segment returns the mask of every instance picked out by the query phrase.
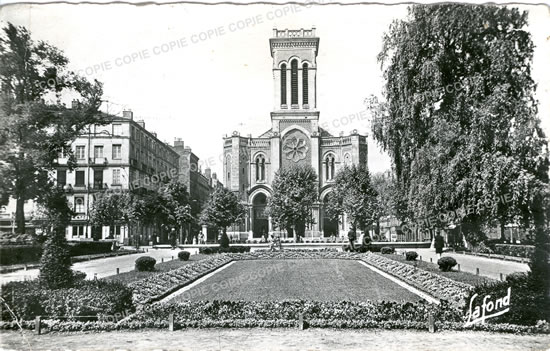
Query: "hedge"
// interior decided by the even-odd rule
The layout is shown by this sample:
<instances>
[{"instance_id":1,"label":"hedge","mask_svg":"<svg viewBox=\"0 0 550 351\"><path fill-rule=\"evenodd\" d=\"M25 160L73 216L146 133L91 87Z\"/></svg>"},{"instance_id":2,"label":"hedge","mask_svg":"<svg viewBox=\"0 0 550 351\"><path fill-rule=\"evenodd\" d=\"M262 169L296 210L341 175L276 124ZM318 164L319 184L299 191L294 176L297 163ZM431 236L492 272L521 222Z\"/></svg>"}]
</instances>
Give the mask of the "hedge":
<instances>
[{"instance_id":1,"label":"hedge","mask_svg":"<svg viewBox=\"0 0 550 351\"><path fill-rule=\"evenodd\" d=\"M41 245L2 245L0 248L0 265L9 265L31 263L36 263L40 261L43 249ZM111 252L112 242L69 242L70 254L72 256L78 256L98 254L108 253Z\"/></svg>"},{"instance_id":2,"label":"hedge","mask_svg":"<svg viewBox=\"0 0 550 351\"><path fill-rule=\"evenodd\" d=\"M3 244L0 248L0 264L5 265L21 264L35 262L39 262L42 254L42 246L36 245L10 245L4 246Z\"/></svg>"},{"instance_id":3,"label":"hedge","mask_svg":"<svg viewBox=\"0 0 550 351\"><path fill-rule=\"evenodd\" d=\"M222 247L218 246L220 247L203 247L199 248L199 253L202 254L209 254L228 253L243 253L250 252L250 247L248 246L236 246Z\"/></svg>"},{"instance_id":4,"label":"hedge","mask_svg":"<svg viewBox=\"0 0 550 351\"><path fill-rule=\"evenodd\" d=\"M53 318L73 318L85 316L92 316L109 315L130 310L134 310L132 302L132 291L121 283L101 280L90 280L80 281L73 288L54 289L50 290L42 287L37 280L21 282L10 282L2 286L1 296L18 318L31 319L38 315ZM9 320L13 318L10 312L2 304L1 316L3 320Z\"/></svg>"},{"instance_id":5,"label":"hedge","mask_svg":"<svg viewBox=\"0 0 550 351\"><path fill-rule=\"evenodd\" d=\"M70 251L70 255L73 256L100 254L111 252L112 242L96 241L76 241L70 242L69 240Z\"/></svg>"},{"instance_id":6,"label":"hedge","mask_svg":"<svg viewBox=\"0 0 550 351\"><path fill-rule=\"evenodd\" d=\"M494 253L510 256L526 258L530 258L534 252L535 247L531 245L522 245L500 244L495 244Z\"/></svg>"}]
</instances>

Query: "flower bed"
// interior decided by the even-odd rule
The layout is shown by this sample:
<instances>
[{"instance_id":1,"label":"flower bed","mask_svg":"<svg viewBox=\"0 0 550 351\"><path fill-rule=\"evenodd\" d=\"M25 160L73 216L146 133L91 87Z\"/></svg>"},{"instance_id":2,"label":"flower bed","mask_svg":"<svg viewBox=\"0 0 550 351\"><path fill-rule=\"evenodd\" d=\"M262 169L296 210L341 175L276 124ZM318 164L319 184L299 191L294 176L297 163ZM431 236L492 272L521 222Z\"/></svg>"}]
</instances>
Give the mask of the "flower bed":
<instances>
[{"instance_id":1,"label":"flower bed","mask_svg":"<svg viewBox=\"0 0 550 351\"><path fill-rule=\"evenodd\" d=\"M464 307L466 299L473 287L472 285L458 282L453 280L415 267L411 265L405 264L376 254L368 253L361 256L361 260L397 277L417 288L437 298L447 300L459 307Z\"/></svg>"},{"instance_id":2,"label":"flower bed","mask_svg":"<svg viewBox=\"0 0 550 351\"><path fill-rule=\"evenodd\" d=\"M286 250L282 251L264 251L260 250L244 254L232 254L231 257L236 260L245 260L268 259L349 259L356 260L360 258L362 254L350 252L339 252L335 250L328 249L312 250L305 249L303 250L298 249Z\"/></svg>"},{"instance_id":3,"label":"flower bed","mask_svg":"<svg viewBox=\"0 0 550 351\"><path fill-rule=\"evenodd\" d=\"M121 283L96 280L79 281L74 287L49 290L41 286L37 280L22 282L11 282L2 286L2 297L11 310L9 310L2 304L1 315L3 320L9 320L13 318L11 311L20 319L29 320L38 315L66 319L85 317L94 318L103 315L111 315L128 311L133 311L132 298L132 291Z\"/></svg>"},{"instance_id":4,"label":"flower bed","mask_svg":"<svg viewBox=\"0 0 550 351\"><path fill-rule=\"evenodd\" d=\"M232 257L225 255L217 255L210 258L186 265L180 268L157 274L152 276L132 283L128 285L133 291L133 302L140 304L147 303L164 297L190 283L208 273L232 261Z\"/></svg>"}]
</instances>

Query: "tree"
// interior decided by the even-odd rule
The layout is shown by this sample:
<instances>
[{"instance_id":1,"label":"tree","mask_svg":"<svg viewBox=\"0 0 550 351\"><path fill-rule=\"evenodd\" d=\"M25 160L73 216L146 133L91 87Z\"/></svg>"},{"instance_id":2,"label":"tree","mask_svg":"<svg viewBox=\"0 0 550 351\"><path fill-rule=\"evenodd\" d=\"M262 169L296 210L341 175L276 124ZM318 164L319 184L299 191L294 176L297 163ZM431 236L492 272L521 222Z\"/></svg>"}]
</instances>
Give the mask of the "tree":
<instances>
[{"instance_id":1,"label":"tree","mask_svg":"<svg viewBox=\"0 0 550 351\"><path fill-rule=\"evenodd\" d=\"M133 224L138 222L141 216L140 211L141 206L140 199L129 191L106 191L97 194L90 210L90 221L92 225L108 226L123 225L128 225L129 227Z\"/></svg>"},{"instance_id":2,"label":"tree","mask_svg":"<svg viewBox=\"0 0 550 351\"><path fill-rule=\"evenodd\" d=\"M39 276L40 283L45 287L51 289L55 289L69 287L73 284L74 279L74 275L71 269L71 261L69 247L65 235L65 228L69 224L74 212L69 208L65 194L60 190L51 184L49 191L41 195L41 201L46 221L50 228L50 232L44 246L41 261Z\"/></svg>"},{"instance_id":3,"label":"tree","mask_svg":"<svg viewBox=\"0 0 550 351\"><path fill-rule=\"evenodd\" d=\"M18 233L25 233L24 202L48 190L48 171L55 167L54 161L58 158L59 153L64 152L69 155L69 167L75 166L74 158L68 145L89 124L106 124L107 117L97 111L101 103L102 85L97 81L91 82L67 70L68 60L60 50L42 41L34 42L28 30L8 23L0 37L0 81L2 89L0 96L0 166L1 192L0 200L5 204L12 195L16 201L16 224ZM80 100L78 107L68 108L60 101L69 95L76 97Z\"/></svg>"},{"instance_id":4,"label":"tree","mask_svg":"<svg viewBox=\"0 0 550 351\"><path fill-rule=\"evenodd\" d=\"M327 207L327 215L334 219L340 218L341 214L345 213L351 226L351 230L355 232L357 228L365 229L379 218L380 208L380 204L378 194L374 188L371 180L370 173L366 167L362 165L358 166L354 164L351 167L345 166L337 173L330 200Z\"/></svg>"},{"instance_id":5,"label":"tree","mask_svg":"<svg viewBox=\"0 0 550 351\"><path fill-rule=\"evenodd\" d=\"M397 195L392 172L387 172L374 174L371 178L372 187L378 193L378 200L379 210L377 214L376 223L377 224L376 233L378 236L380 233L380 218L385 216L388 217L396 217Z\"/></svg>"},{"instance_id":6,"label":"tree","mask_svg":"<svg viewBox=\"0 0 550 351\"><path fill-rule=\"evenodd\" d=\"M382 102L372 96L368 101L373 117L372 129L374 137L392 159L395 168L399 194L405 205L399 212L406 217L426 217L430 214L452 211L468 205L474 206L477 210L465 218L465 222L475 233L488 223L498 219L502 226L512 220L526 224L532 222L537 211L535 198L548 181L548 165L547 142L540 126L534 94L535 87L531 74L533 44L527 31L527 13L503 7L454 4L450 5L411 6L407 20L395 21L383 38L383 48L378 58L383 68L386 81ZM499 201L505 195L511 195L514 200L510 203ZM490 201L493 206L480 206Z\"/></svg>"},{"instance_id":7,"label":"tree","mask_svg":"<svg viewBox=\"0 0 550 351\"><path fill-rule=\"evenodd\" d=\"M271 218L273 224L276 228L280 228L292 233L295 240L300 236L304 236L306 226L314 224L313 211L312 213L313 204L318 200L317 180L317 176L314 169L309 166L296 166L278 170L275 176L272 184L273 190L273 195L268 201L267 211Z\"/></svg>"},{"instance_id":8,"label":"tree","mask_svg":"<svg viewBox=\"0 0 550 351\"><path fill-rule=\"evenodd\" d=\"M194 219L191 213L191 209L188 190L185 184L177 180L173 180L159 189L161 197L161 200L164 205L167 217L167 224L171 227L183 229L187 225ZM183 241L185 242L185 237Z\"/></svg>"},{"instance_id":9,"label":"tree","mask_svg":"<svg viewBox=\"0 0 550 351\"><path fill-rule=\"evenodd\" d=\"M205 207L201 213L200 220L201 224L217 228L221 228L223 230L223 234L227 235L226 231L227 227L235 223L244 218L246 212L245 208L236 195L228 189L220 186L215 189L210 195Z\"/></svg>"}]
</instances>

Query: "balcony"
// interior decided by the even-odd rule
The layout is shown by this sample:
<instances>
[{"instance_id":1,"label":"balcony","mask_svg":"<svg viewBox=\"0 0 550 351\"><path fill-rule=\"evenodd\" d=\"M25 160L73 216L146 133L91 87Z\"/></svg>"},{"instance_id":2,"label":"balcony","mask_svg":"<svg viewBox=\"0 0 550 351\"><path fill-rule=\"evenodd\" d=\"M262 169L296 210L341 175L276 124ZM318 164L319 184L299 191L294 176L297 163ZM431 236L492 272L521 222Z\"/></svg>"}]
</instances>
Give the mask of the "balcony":
<instances>
[{"instance_id":1,"label":"balcony","mask_svg":"<svg viewBox=\"0 0 550 351\"><path fill-rule=\"evenodd\" d=\"M90 158L90 164L95 165L101 165L101 166L109 164L108 163L108 161L106 157L99 157L95 158Z\"/></svg>"}]
</instances>

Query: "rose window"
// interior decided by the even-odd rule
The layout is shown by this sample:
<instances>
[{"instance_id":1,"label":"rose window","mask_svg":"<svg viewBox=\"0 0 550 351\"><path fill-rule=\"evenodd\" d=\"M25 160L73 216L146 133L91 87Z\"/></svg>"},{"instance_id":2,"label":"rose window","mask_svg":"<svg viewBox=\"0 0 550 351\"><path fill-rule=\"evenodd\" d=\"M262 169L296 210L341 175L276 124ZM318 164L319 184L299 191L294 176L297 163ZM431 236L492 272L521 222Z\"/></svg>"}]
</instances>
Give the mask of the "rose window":
<instances>
[{"instance_id":1,"label":"rose window","mask_svg":"<svg viewBox=\"0 0 550 351\"><path fill-rule=\"evenodd\" d=\"M283 147L283 152L287 159L294 161L292 162L297 162L300 160L305 159L308 151L307 143L304 139L295 137L290 137L292 138L287 139Z\"/></svg>"}]
</instances>

